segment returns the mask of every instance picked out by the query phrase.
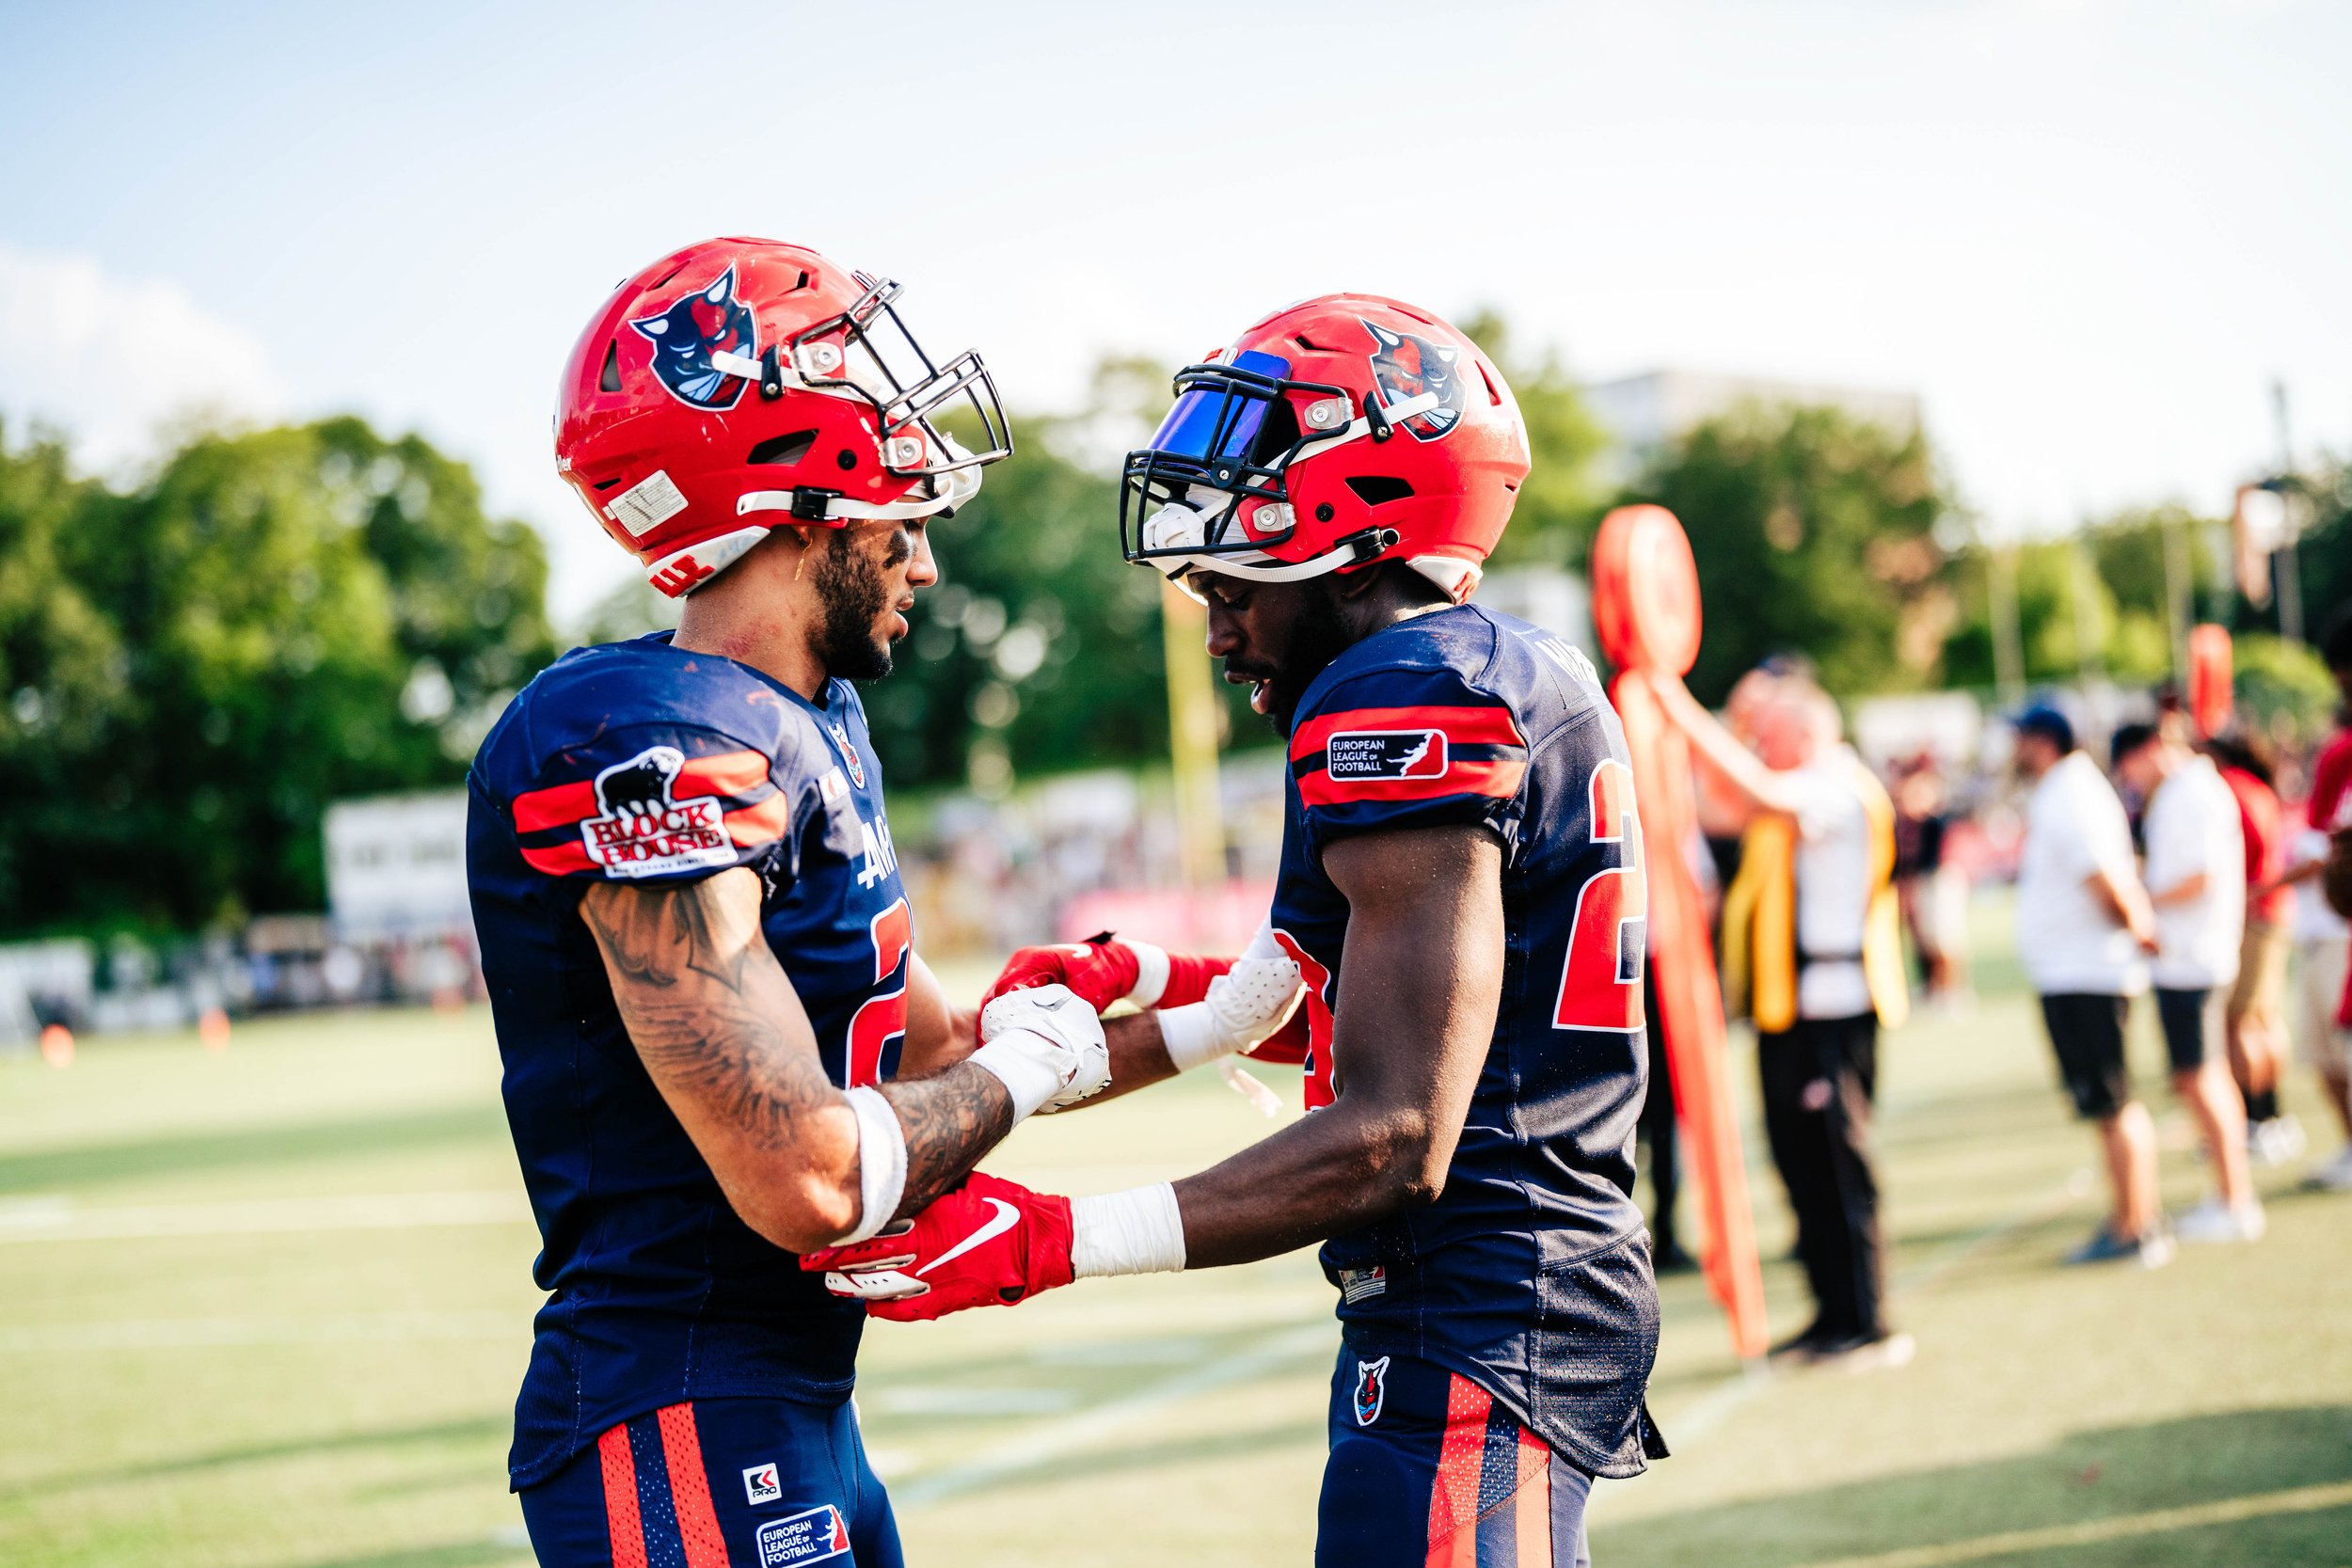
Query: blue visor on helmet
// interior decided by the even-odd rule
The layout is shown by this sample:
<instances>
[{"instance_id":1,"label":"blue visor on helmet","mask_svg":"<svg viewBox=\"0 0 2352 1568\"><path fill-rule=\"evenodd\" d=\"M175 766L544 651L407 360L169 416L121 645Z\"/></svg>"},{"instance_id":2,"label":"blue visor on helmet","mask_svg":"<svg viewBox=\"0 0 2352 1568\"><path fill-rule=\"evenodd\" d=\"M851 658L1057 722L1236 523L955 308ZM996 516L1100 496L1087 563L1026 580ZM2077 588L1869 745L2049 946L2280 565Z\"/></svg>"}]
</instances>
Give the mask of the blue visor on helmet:
<instances>
[{"instance_id":1,"label":"blue visor on helmet","mask_svg":"<svg viewBox=\"0 0 2352 1568\"><path fill-rule=\"evenodd\" d=\"M1204 460L1216 457L1247 459L1264 420L1268 400L1279 393L1275 384L1288 378L1292 368L1286 358L1256 351L1242 351L1230 363L1230 370L1247 373L1245 378L1195 385L1182 393L1150 442L1150 448L1163 453ZM1261 376L1267 383L1262 390L1250 383Z\"/></svg>"}]
</instances>

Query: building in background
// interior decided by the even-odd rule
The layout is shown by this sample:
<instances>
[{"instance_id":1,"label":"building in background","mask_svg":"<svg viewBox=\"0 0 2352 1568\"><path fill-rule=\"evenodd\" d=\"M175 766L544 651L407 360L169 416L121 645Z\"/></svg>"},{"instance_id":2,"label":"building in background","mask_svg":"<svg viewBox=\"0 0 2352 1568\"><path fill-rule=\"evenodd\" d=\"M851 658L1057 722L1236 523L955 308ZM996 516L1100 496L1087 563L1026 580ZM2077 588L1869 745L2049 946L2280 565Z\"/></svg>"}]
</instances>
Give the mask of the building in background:
<instances>
[{"instance_id":1,"label":"building in background","mask_svg":"<svg viewBox=\"0 0 2352 1568\"><path fill-rule=\"evenodd\" d=\"M1832 407L1906 437L1922 426L1919 398L1911 392L1842 387L1667 369L1587 386L1582 390L1588 408L1614 439L1614 450L1603 459L1603 475L1612 483L1625 483L1667 444L1703 423L1746 404Z\"/></svg>"}]
</instances>

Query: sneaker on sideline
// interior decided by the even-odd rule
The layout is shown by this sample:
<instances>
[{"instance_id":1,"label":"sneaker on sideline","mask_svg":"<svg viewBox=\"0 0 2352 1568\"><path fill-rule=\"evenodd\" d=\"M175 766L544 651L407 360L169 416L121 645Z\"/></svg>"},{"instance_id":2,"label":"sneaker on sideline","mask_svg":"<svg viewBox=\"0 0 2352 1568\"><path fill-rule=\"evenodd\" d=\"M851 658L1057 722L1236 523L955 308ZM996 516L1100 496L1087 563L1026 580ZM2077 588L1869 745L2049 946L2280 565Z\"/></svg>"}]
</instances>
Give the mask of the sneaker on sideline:
<instances>
[{"instance_id":1,"label":"sneaker on sideline","mask_svg":"<svg viewBox=\"0 0 2352 1568\"><path fill-rule=\"evenodd\" d=\"M1905 1366L1915 1356L1915 1339L1909 1333L1898 1332L1877 1337L1828 1341L1817 1345L1807 1364L1810 1368L1856 1374Z\"/></svg>"},{"instance_id":2,"label":"sneaker on sideline","mask_svg":"<svg viewBox=\"0 0 2352 1568\"><path fill-rule=\"evenodd\" d=\"M2347 1144L2332 1160L2312 1169L2306 1177L2305 1186L2328 1192L2352 1192L2352 1144Z\"/></svg>"},{"instance_id":3,"label":"sneaker on sideline","mask_svg":"<svg viewBox=\"0 0 2352 1568\"><path fill-rule=\"evenodd\" d=\"M2250 1164L2259 1167L2276 1168L2292 1163L2305 1151L2306 1138L2296 1119L2291 1116L2281 1116L2260 1122L2249 1124L2248 1146Z\"/></svg>"},{"instance_id":4,"label":"sneaker on sideline","mask_svg":"<svg viewBox=\"0 0 2352 1568\"><path fill-rule=\"evenodd\" d=\"M2152 1230L2137 1238L2121 1237L2108 1227L2103 1227L2088 1240L2067 1254L2063 1260L2069 1266L2136 1260L2144 1268L2153 1269L2162 1267L2172 1259L2174 1249L2173 1241L2160 1230Z\"/></svg>"},{"instance_id":5,"label":"sneaker on sideline","mask_svg":"<svg viewBox=\"0 0 2352 1568\"><path fill-rule=\"evenodd\" d=\"M2260 1241L2266 1228L2266 1217L2259 1205L2250 1204L2243 1208L2233 1208L2213 1196L2196 1208L2177 1216L2172 1223L2173 1233L2183 1242L2201 1243L2222 1243Z\"/></svg>"}]
</instances>

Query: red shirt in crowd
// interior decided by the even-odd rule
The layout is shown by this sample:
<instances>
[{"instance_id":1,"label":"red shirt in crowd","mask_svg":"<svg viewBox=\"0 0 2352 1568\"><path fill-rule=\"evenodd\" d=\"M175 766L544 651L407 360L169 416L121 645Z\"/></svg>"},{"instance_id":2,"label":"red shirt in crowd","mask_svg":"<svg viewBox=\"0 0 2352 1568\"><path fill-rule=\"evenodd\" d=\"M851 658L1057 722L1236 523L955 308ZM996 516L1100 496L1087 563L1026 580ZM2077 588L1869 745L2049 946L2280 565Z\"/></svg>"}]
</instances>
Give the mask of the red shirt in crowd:
<instances>
[{"instance_id":1,"label":"red shirt in crowd","mask_svg":"<svg viewBox=\"0 0 2352 1568\"><path fill-rule=\"evenodd\" d=\"M2280 800L2269 784L2240 768L2223 768L2219 771L2234 797L2240 814L2245 854L2245 878L2249 892L2247 919L2281 928L2290 917L2293 890L2282 886L2257 897L2249 890L2274 879L2284 870L2286 832Z\"/></svg>"}]
</instances>

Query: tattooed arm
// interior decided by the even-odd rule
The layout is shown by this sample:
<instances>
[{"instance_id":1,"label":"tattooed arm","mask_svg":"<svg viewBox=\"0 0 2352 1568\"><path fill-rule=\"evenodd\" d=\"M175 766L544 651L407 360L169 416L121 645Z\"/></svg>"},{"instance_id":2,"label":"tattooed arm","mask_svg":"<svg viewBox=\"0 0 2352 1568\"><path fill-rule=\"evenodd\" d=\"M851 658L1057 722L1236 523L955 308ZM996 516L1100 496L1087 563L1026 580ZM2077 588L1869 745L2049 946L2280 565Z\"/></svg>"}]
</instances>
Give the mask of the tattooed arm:
<instances>
[{"instance_id":1,"label":"tattooed arm","mask_svg":"<svg viewBox=\"0 0 2352 1568\"><path fill-rule=\"evenodd\" d=\"M855 1113L826 1077L806 1013L760 930L758 877L740 866L696 882L636 886L601 882L589 886L580 908L601 951L620 1015L651 1077L745 1223L780 1247L800 1253L831 1243L861 1221L859 1136ZM1012 1101L996 1076L965 1061L925 1080L882 1086L904 1130L909 1169L898 1214L913 1214L957 1182L1012 1125Z\"/></svg>"}]
</instances>

